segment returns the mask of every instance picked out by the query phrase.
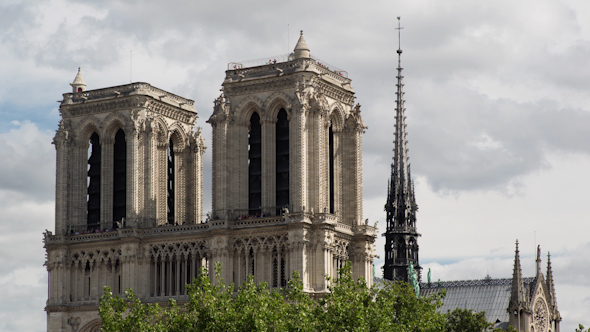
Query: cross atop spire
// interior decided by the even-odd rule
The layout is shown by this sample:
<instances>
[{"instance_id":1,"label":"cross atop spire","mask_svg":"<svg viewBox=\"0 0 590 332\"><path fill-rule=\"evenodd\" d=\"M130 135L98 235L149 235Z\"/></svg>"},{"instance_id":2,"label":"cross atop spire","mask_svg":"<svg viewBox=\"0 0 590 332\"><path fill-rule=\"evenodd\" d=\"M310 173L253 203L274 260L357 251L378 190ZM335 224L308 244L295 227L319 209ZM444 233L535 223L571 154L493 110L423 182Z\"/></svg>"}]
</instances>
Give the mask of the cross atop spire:
<instances>
[{"instance_id":1,"label":"cross atop spire","mask_svg":"<svg viewBox=\"0 0 590 332\"><path fill-rule=\"evenodd\" d=\"M397 18L398 20L398 27L395 29L398 30L398 48L397 53L400 54L402 53L401 46L401 29L403 29L403 27L401 27L401 17L398 16Z\"/></svg>"}]
</instances>

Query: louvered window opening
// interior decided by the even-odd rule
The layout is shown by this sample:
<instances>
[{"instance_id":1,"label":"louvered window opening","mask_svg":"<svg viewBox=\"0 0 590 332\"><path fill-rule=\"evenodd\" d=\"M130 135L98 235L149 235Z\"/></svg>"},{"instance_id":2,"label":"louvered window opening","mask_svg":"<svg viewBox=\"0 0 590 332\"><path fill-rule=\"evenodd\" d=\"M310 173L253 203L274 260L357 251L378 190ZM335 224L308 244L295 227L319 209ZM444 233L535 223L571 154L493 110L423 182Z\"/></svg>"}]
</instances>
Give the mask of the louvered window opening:
<instances>
[{"instance_id":1,"label":"louvered window opening","mask_svg":"<svg viewBox=\"0 0 590 332\"><path fill-rule=\"evenodd\" d=\"M175 218L175 211L174 207L175 201L175 179L174 150L174 146L173 141L174 140L170 139L168 148L167 153L167 220L168 224L174 224Z\"/></svg>"},{"instance_id":2,"label":"louvered window opening","mask_svg":"<svg viewBox=\"0 0 590 332\"><path fill-rule=\"evenodd\" d=\"M334 167L334 137L333 128L330 124L329 131L329 205L330 213L334 213L335 209L334 198L335 194Z\"/></svg>"},{"instance_id":3,"label":"louvered window opening","mask_svg":"<svg viewBox=\"0 0 590 332\"><path fill-rule=\"evenodd\" d=\"M281 109L278 114L278 117L276 125L276 202L276 215L280 215L281 211L281 208L288 206L290 202L289 197L289 122L287 118L287 114L285 110Z\"/></svg>"},{"instance_id":4,"label":"louvered window opening","mask_svg":"<svg viewBox=\"0 0 590 332\"><path fill-rule=\"evenodd\" d=\"M113 175L113 221L122 221L122 219L126 217L126 156L127 158L126 150L125 133L121 129L116 133L114 146ZM116 223L114 223L113 227L116 227Z\"/></svg>"},{"instance_id":5,"label":"louvered window opening","mask_svg":"<svg viewBox=\"0 0 590 332\"><path fill-rule=\"evenodd\" d=\"M89 230L100 227L100 211L101 177L101 149L99 140L99 136L97 133L93 133L90 138L90 143L89 150L90 155L88 159L88 171L87 176L88 180L87 197L87 227Z\"/></svg>"},{"instance_id":6,"label":"louvered window opening","mask_svg":"<svg viewBox=\"0 0 590 332\"><path fill-rule=\"evenodd\" d=\"M253 216L258 215L261 213L261 154L261 131L260 118L258 114L254 113L250 119L250 128L248 141L249 145L248 157L249 162L248 190L249 195L248 200L249 214Z\"/></svg>"}]
</instances>

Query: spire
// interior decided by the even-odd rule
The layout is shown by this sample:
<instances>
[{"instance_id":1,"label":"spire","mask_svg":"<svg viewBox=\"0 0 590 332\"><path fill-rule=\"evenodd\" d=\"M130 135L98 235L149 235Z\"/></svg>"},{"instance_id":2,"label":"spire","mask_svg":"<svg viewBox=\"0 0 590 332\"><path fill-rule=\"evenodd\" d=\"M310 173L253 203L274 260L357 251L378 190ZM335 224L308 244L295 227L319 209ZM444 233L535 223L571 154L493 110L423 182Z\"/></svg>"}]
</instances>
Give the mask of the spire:
<instances>
[{"instance_id":1,"label":"spire","mask_svg":"<svg viewBox=\"0 0 590 332\"><path fill-rule=\"evenodd\" d=\"M82 76L80 67L78 68L78 72L73 82L69 84L72 86L73 92L73 93L85 91L86 89L86 84L83 77Z\"/></svg>"},{"instance_id":2,"label":"spire","mask_svg":"<svg viewBox=\"0 0 590 332\"><path fill-rule=\"evenodd\" d=\"M386 260L384 270L384 278L391 280L403 279L407 281L407 277L400 278L411 262L419 273L420 269L417 250L417 239L420 235L416 232L416 213L418 209L414 193L414 185L412 180L408 155L405 108L404 104L403 79L401 63L401 56L402 52L400 43L397 51L398 59L396 93L394 148L393 161L391 165L391 172L385 209L387 214L386 245ZM410 257L404 253L403 245L411 243L416 247L408 252L415 253ZM401 31L400 20L398 16L398 31ZM402 35L398 33L398 39Z\"/></svg>"},{"instance_id":3,"label":"spire","mask_svg":"<svg viewBox=\"0 0 590 332\"><path fill-rule=\"evenodd\" d=\"M550 258L550 253L548 252L547 276L547 280L546 280L548 291L549 289L550 297L550 301L549 299L550 304L554 311L558 310L557 309L557 304L556 299L555 288L552 274L552 270Z\"/></svg>"},{"instance_id":4,"label":"spire","mask_svg":"<svg viewBox=\"0 0 590 332\"><path fill-rule=\"evenodd\" d=\"M389 187L388 200L386 205L388 228L413 226L409 222L415 215L417 208L415 202L408 155L406 126L405 119L406 121L404 102L403 81L401 62L401 56L402 52L401 47L397 51L398 57L396 103L396 117L394 141L394 153ZM400 18L398 16L398 31L402 29L399 22Z\"/></svg>"},{"instance_id":5,"label":"spire","mask_svg":"<svg viewBox=\"0 0 590 332\"><path fill-rule=\"evenodd\" d=\"M516 302L516 304L525 302L525 295L524 286L520 261L518 243L517 239L516 244L514 266L512 282L511 301L509 302Z\"/></svg>"},{"instance_id":6,"label":"spire","mask_svg":"<svg viewBox=\"0 0 590 332\"><path fill-rule=\"evenodd\" d=\"M310 58L310 50L303 36L303 30L301 30L300 33L300 37L294 49L294 55L295 59L302 58Z\"/></svg>"}]
</instances>

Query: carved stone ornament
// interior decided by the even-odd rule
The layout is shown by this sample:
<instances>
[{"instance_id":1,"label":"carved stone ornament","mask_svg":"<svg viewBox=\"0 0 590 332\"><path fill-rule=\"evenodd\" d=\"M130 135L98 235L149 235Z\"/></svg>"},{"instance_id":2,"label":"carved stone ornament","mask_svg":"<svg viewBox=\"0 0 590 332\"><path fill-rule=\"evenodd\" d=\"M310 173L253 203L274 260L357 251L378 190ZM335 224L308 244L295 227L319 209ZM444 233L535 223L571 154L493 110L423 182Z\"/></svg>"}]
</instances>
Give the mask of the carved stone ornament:
<instances>
[{"instance_id":1,"label":"carved stone ornament","mask_svg":"<svg viewBox=\"0 0 590 332\"><path fill-rule=\"evenodd\" d=\"M544 332L548 331L548 326L549 322L548 313L547 307L544 300L541 298L537 298L534 305L533 312L533 322L536 332Z\"/></svg>"},{"instance_id":2,"label":"carved stone ornament","mask_svg":"<svg viewBox=\"0 0 590 332\"><path fill-rule=\"evenodd\" d=\"M70 317L72 318L68 318L67 322L71 327L72 331L76 331L79 329L81 321L81 318L79 317Z\"/></svg>"},{"instance_id":3,"label":"carved stone ornament","mask_svg":"<svg viewBox=\"0 0 590 332\"><path fill-rule=\"evenodd\" d=\"M219 97L214 100L214 109L213 113L207 122L212 123L216 123L224 121L229 119L230 111L230 104L223 93Z\"/></svg>"}]
</instances>

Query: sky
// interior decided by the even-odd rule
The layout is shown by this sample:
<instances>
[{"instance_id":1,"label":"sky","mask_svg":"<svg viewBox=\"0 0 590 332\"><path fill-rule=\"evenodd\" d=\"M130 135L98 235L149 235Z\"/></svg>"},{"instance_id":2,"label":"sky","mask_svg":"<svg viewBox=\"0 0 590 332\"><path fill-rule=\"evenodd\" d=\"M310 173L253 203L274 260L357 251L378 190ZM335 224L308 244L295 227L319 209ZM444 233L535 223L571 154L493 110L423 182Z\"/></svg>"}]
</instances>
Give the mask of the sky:
<instances>
[{"instance_id":1,"label":"sky","mask_svg":"<svg viewBox=\"0 0 590 332\"><path fill-rule=\"evenodd\" d=\"M302 29L313 56L349 72L367 130L363 138L364 214L371 222L379 221L380 233L384 232L386 191L392 157L398 37L396 17L400 16L403 28L401 39L409 154L416 186L420 256L420 262L425 271L431 268L433 281L512 277L515 241L519 241L524 276L534 276L536 245L541 245L544 272L550 250L563 331L572 331L580 323L590 325L590 54L590 2L582 0L488 0L289 1L70 1L64 0L30 1L2 0L0 8L0 331L44 331L46 327L47 272L44 267L43 230L54 230L55 150L51 144L59 119L58 104L80 66L89 90L140 81L194 100L207 146L211 143L211 130L207 122L229 63L262 58L291 52ZM211 206L211 149L205 153L205 209ZM384 240L376 239L377 267L383 264Z\"/></svg>"}]
</instances>

